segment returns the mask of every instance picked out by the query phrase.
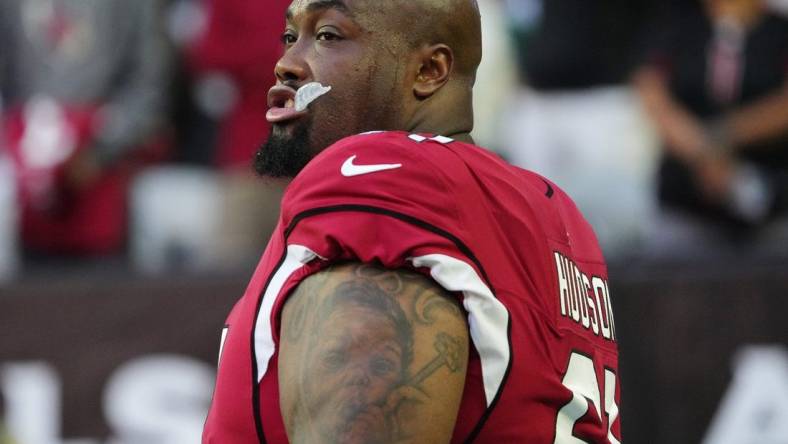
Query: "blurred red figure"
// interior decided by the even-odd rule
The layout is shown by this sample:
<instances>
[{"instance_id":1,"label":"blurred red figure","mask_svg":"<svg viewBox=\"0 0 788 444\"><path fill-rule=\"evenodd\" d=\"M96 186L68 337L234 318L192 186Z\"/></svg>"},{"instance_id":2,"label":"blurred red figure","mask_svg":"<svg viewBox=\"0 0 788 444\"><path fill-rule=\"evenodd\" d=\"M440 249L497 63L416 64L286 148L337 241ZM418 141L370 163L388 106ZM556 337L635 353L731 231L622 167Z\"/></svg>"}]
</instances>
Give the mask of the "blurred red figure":
<instances>
[{"instance_id":1,"label":"blurred red figure","mask_svg":"<svg viewBox=\"0 0 788 444\"><path fill-rule=\"evenodd\" d=\"M214 72L229 76L235 88L237 100L222 123L216 162L222 169L248 168L253 155L268 135L269 127L265 117L268 91L275 81L273 70L282 48L279 37L285 17L285 11L290 2L286 0L207 0L207 25L204 34L193 48L191 58L194 69L203 74Z\"/></svg>"},{"instance_id":2,"label":"blurred red figure","mask_svg":"<svg viewBox=\"0 0 788 444\"><path fill-rule=\"evenodd\" d=\"M91 143L95 136L94 123L100 117L96 106L63 106L49 99L36 98L24 107L10 110L5 116L4 131L7 146L15 165L22 219L21 234L27 248L37 252L61 254L104 254L117 252L124 245L128 215L128 209L125 195L132 176L141 164L162 156L167 149L160 139L137 148L133 156L107 164L94 160ZM42 122L50 127L41 129Z\"/></svg>"},{"instance_id":3,"label":"blurred red figure","mask_svg":"<svg viewBox=\"0 0 788 444\"><path fill-rule=\"evenodd\" d=\"M132 164L138 164L145 147L161 137L165 123L165 110L169 88L170 58L161 18L161 4L156 0L108 0L97 3L89 0L1 0L0 5L0 94L6 106L0 124L5 127L0 145L10 152L19 181L23 242L27 249L46 254L107 254L122 251L126 235L126 191Z\"/></svg>"}]
</instances>

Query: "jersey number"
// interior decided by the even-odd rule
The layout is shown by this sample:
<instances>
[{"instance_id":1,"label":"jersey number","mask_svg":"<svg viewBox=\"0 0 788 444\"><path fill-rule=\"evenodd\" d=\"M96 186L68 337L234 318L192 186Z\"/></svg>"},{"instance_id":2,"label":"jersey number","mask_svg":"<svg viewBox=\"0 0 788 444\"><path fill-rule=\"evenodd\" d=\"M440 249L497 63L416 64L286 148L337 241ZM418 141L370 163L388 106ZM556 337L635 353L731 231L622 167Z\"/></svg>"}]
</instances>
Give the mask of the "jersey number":
<instances>
[{"instance_id":1,"label":"jersey number","mask_svg":"<svg viewBox=\"0 0 788 444\"><path fill-rule=\"evenodd\" d=\"M592 359L574 351L570 357L566 373L562 381L563 385L573 393L573 399L559 410L557 418L554 444L582 444L586 442L574 436L573 432L576 422L588 413L589 405L592 402L601 421L600 408L600 401L601 395ZM611 431L612 426L619 414L619 410L615 400L616 374L611 370L605 368L604 377L604 401L605 413L608 419L607 438L611 444L620 444L619 440L615 438Z\"/></svg>"}]
</instances>

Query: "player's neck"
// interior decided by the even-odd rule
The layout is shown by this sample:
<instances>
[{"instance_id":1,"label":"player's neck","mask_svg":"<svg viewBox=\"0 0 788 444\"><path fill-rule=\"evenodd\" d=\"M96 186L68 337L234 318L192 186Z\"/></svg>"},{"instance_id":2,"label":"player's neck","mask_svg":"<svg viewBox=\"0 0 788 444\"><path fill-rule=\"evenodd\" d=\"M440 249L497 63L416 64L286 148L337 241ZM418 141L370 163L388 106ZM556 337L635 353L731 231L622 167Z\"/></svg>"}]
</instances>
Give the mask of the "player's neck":
<instances>
[{"instance_id":1,"label":"player's neck","mask_svg":"<svg viewBox=\"0 0 788 444\"><path fill-rule=\"evenodd\" d=\"M438 115L434 113L428 113L424 119L418 119L412 124L408 126L411 133L440 135L451 138L455 140L467 143L474 143L471 133L473 126L473 114L464 116L455 116L450 119L442 119L438 121L433 118Z\"/></svg>"},{"instance_id":2,"label":"player's neck","mask_svg":"<svg viewBox=\"0 0 788 444\"><path fill-rule=\"evenodd\" d=\"M410 128L408 132L415 134L427 134L445 136L460 142L475 144L470 132L468 129L460 128L455 126L427 125L420 125Z\"/></svg>"},{"instance_id":3,"label":"player's neck","mask_svg":"<svg viewBox=\"0 0 788 444\"><path fill-rule=\"evenodd\" d=\"M439 135L451 138L458 141L469 143L474 143L471 133L473 127L472 120L468 123L459 119L450 124L445 123L441 124L425 122L424 124L416 125L411 126L411 130L408 132L420 134L430 134Z\"/></svg>"},{"instance_id":4,"label":"player's neck","mask_svg":"<svg viewBox=\"0 0 788 444\"><path fill-rule=\"evenodd\" d=\"M474 143L470 133L474 126L472 90L466 88L463 84L454 83L448 85L437 94L426 101L411 115L406 127L413 133L441 135L461 142Z\"/></svg>"},{"instance_id":5,"label":"player's neck","mask_svg":"<svg viewBox=\"0 0 788 444\"><path fill-rule=\"evenodd\" d=\"M475 144L474 140L469 132L459 132L461 133L451 134L446 134L446 137L448 137L457 141L471 144Z\"/></svg>"}]
</instances>

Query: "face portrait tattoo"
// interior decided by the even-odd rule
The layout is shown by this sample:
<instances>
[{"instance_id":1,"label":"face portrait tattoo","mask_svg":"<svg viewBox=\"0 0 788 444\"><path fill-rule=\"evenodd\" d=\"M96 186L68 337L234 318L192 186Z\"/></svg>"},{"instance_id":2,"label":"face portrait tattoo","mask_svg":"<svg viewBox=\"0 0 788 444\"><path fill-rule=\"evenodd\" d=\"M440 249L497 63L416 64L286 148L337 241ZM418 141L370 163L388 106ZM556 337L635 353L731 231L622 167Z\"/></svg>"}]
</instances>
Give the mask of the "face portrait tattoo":
<instances>
[{"instance_id":1,"label":"face portrait tattoo","mask_svg":"<svg viewBox=\"0 0 788 444\"><path fill-rule=\"evenodd\" d=\"M322 415L316 431L319 436L334 436L340 443L360 442L377 442L394 429L383 411L391 393L406 382L408 368L413 358L413 335L412 328L400 306L388 295L373 284L347 283L339 286L331 296L324 301L316 327L326 334L315 339L306 354L308 363L302 376L303 398L308 401L304 412L312 419L317 411L331 412L328 416ZM378 326L374 334L369 334L367 327L371 321ZM366 426L359 429L359 423Z\"/></svg>"}]
</instances>

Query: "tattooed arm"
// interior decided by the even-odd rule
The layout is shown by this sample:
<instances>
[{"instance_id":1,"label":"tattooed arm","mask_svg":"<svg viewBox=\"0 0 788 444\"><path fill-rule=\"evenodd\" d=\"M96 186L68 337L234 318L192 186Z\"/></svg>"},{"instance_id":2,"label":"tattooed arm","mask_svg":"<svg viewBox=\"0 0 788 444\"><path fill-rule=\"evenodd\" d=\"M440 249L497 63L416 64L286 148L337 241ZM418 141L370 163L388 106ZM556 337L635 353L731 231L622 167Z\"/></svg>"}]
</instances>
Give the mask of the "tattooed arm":
<instances>
[{"instance_id":1,"label":"tattooed arm","mask_svg":"<svg viewBox=\"0 0 788 444\"><path fill-rule=\"evenodd\" d=\"M339 266L309 277L299 285L283 309L279 358L279 376L281 408L291 443L361 443L368 444L449 442L455 423L464 385L468 351L468 330L464 314L456 300L427 278L409 271L384 269L369 265L352 264Z\"/></svg>"}]
</instances>

